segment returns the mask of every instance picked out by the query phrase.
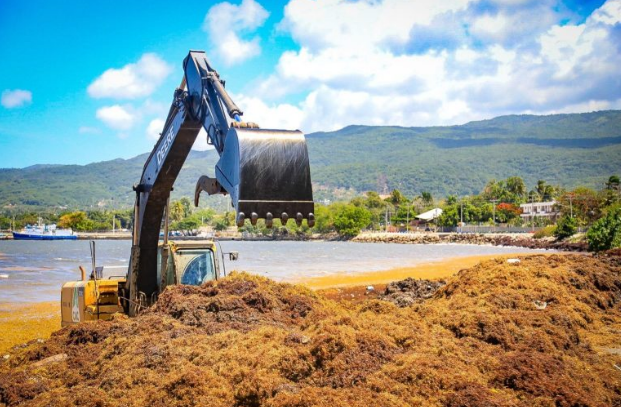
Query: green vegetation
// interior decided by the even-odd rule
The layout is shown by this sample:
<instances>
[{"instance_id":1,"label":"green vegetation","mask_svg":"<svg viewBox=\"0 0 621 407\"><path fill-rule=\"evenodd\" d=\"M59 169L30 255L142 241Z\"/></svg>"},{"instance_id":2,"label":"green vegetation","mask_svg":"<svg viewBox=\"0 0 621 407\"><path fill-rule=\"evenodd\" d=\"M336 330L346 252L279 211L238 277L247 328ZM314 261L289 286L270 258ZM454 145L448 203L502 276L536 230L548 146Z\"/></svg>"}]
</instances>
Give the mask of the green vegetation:
<instances>
[{"instance_id":1,"label":"green vegetation","mask_svg":"<svg viewBox=\"0 0 621 407\"><path fill-rule=\"evenodd\" d=\"M621 205L617 205L610 208L607 211L606 215L594 223L587 233L587 240L591 249L597 251L607 250L621 247Z\"/></svg>"},{"instance_id":2,"label":"green vegetation","mask_svg":"<svg viewBox=\"0 0 621 407\"><path fill-rule=\"evenodd\" d=\"M28 225L35 225L40 222L44 224L50 224L54 223L63 228L69 228L79 231L105 231L113 229L113 220L115 229L127 229L131 228L133 214L131 210L116 210L86 211L67 211L55 212L43 211L37 212L33 211L21 212L11 210L7 210L4 214L0 214L0 229L5 230L13 229L18 230L23 228Z\"/></svg>"},{"instance_id":3,"label":"green vegetation","mask_svg":"<svg viewBox=\"0 0 621 407\"><path fill-rule=\"evenodd\" d=\"M577 219L566 215L561 217L557 223L554 233L554 235L557 239L562 240L572 236L576 233L577 229Z\"/></svg>"},{"instance_id":4,"label":"green vegetation","mask_svg":"<svg viewBox=\"0 0 621 407\"><path fill-rule=\"evenodd\" d=\"M335 132L317 133L307 135L316 200L347 201L366 191L379 191L386 194L396 189L410 197L421 196L421 202L432 196L463 196L479 193L491 179L506 179L509 194L523 194L523 185L534 186L530 192L539 197L534 200L546 200L555 193L549 187L559 184L568 189L581 185L596 189L601 188L601 174L617 174L621 172L621 111L545 116L509 116L457 126L414 128L366 126L350 126ZM136 198L130 187L139 180L147 154L126 160L120 159L85 165L39 165L21 169L0 169L0 209L28 210L83 211L128 209ZM212 174L218 153L211 151L191 152L175 184L171 199L176 200L193 195L196 180L203 174ZM230 210L229 199L221 197L203 197L205 204L219 212ZM523 184L514 184L510 177L516 174L522 175ZM495 196L506 202L512 202L509 196ZM536 184L544 177L548 184Z\"/></svg>"},{"instance_id":5,"label":"green vegetation","mask_svg":"<svg viewBox=\"0 0 621 407\"><path fill-rule=\"evenodd\" d=\"M482 190L489 179L505 179L519 173L527 186L535 185L539 179L546 179L550 185L561 185L565 188L574 188L580 185L600 189L602 174L613 174L621 172L621 111L610 111L584 114L541 116L506 116L459 126L419 128L352 126L333 132L307 135L313 182L331 187L352 188L358 191L376 190L385 193L397 188L408 196L417 196L424 190L436 196L462 196L475 194ZM543 195L551 195L544 187L537 192Z\"/></svg>"},{"instance_id":6,"label":"green vegetation","mask_svg":"<svg viewBox=\"0 0 621 407\"><path fill-rule=\"evenodd\" d=\"M557 225L549 225L539 230L533 234L533 238L538 239L555 236L556 226Z\"/></svg>"},{"instance_id":7,"label":"green vegetation","mask_svg":"<svg viewBox=\"0 0 621 407\"><path fill-rule=\"evenodd\" d=\"M566 236L577 228L587 228L608 215L621 198L620 178L615 174L603 180L601 175L621 172L621 133L621 111L604 111L595 113L542 116L508 116L457 126L419 128L352 126L333 132L307 134L315 198L328 204L316 206L316 231L322 233L336 232L350 237L362 230L407 230L415 216L436 207L442 208L444 212L436 222L438 226L455 227L462 224L471 225L546 226L551 222L538 217L523 219L519 207L522 203L556 200L560 223L555 232L557 237ZM119 159L82 166L39 165L21 169L0 169L0 229L19 228L39 222L54 223L81 231L116 228L131 228L131 209L135 196L130 187L139 179L147 154L127 160ZM212 173L218 155L212 151L191 152L175 184L170 212L171 230L195 230L205 225L222 231L235 224L228 197L203 197L201 209L195 209L187 197L193 195L195 182L200 175ZM261 222L240 229L245 232L272 236L311 233L307 226L298 227L292 223L269 230ZM593 242L602 241L608 232L592 232ZM597 223L596 230L614 230Z\"/></svg>"},{"instance_id":8,"label":"green vegetation","mask_svg":"<svg viewBox=\"0 0 621 407\"><path fill-rule=\"evenodd\" d=\"M335 214L333 223L336 230L339 234L348 237L352 237L358 235L362 228L367 227L371 219L371 214L365 207L359 207L349 204L351 205L346 205L338 209L337 213Z\"/></svg>"},{"instance_id":9,"label":"green vegetation","mask_svg":"<svg viewBox=\"0 0 621 407\"><path fill-rule=\"evenodd\" d=\"M275 237L308 235L312 233L336 233L347 238L355 236L362 230L376 230L405 231L416 226L415 221L417 215L438 207L444 212L433 222L439 226L455 227L461 224L487 226L546 226L533 237L538 238L554 236L558 239L565 239L575 234L579 227L586 228L591 227L588 237L592 250L602 250L618 246L621 239L621 198L617 176L611 176L603 189L598 191L580 186L571 190L549 184L543 180L538 180L530 191L521 177L513 176L503 180L490 180L479 194L458 198L454 194L438 200L428 191L410 198L397 189L384 197L372 191L352 199L347 203L337 202L328 205L316 204L315 210L316 224L314 229L310 229L305 223L299 227L292 221L280 226L275 220L274 228L268 229L262 219L255 226L247 222L239 231L256 235ZM113 220L115 229L131 228L132 210L115 210L65 211L58 213L28 211L23 213L7 210L0 217L0 228L7 230L13 225L16 230L28 224L36 224L39 220L44 223L57 223L60 227L71 228L77 231L102 231L111 230ZM234 226L234 212L219 212L213 208L194 208L189 199L185 197L171 202L170 215L170 230L195 232L202 227L211 227L218 232ZM544 200L556 200L557 220L537 217L522 219L520 204Z\"/></svg>"}]
</instances>

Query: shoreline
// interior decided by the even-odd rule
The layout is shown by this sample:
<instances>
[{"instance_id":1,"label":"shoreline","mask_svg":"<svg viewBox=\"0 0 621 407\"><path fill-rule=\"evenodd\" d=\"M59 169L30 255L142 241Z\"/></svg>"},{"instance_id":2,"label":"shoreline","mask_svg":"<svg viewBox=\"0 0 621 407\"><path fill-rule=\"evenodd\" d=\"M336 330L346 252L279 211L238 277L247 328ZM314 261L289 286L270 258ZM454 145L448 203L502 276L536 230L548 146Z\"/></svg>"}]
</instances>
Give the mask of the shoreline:
<instances>
[{"instance_id":1,"label":"shoreline","mask_svg":"<svg viewBox=\"0 0 621 407\"><path fill-rule=\"evenodd\" d=\"M214 239L220 241L302 241L339 242L337 241L360 243L428 244L467 244L525 248L577 252L588 252L588 244L583 241L577 242L557 241L552 238L535 239L531 234L503 233L445 233L425 232L403 233L369 232L364 232L352 238L345 238L334 233L306 235L264 236L260 235L228 234L220 236L205 237L193 236L177 236L169 240L188 241L198 241ZM125 233L85 233L78 235L78 240L131 240L131 234ZM6 236L0 240L15 240L11 237Z\"/></svg>"},{"instance_id":2,"label":"shoreline","mask_svg":"<svg viewBox=\"0 0 621 407\"><path fill-rule=\"evenodd\" d=\"M449 278L457 274L460 270L472 267L481 262L492 259L505 259L531 255L524 253L506 253L498 254L453 257L446 259L427 262L411 266L394 268L385 270L362 272L350 274L340 273L318 277L302 278L293 282L293 284L299 284L315 290L374 285L381 285L411 277L417 279L440 280ZM541 255L550 255L553 253L541 253Z\"/></svg>"},{"instance_id":3,"label":"shoreline","mask_svg":"<svg viewBox=\"0 0 621 407\"><path fill-rule=\"evenodd\" d=\"M291 283L305 286L330 298L340 300L361 300L365 298L367 286L373 285L375 294L379 294L385 287L387 283L404 279L410 277L417 279L427 279L436 280L449 278L457 274L460 270L472 267L483 261L496 258L503 259L526 255L523 253L500 254L454 257L437 261L422 263L418 265L350 274L338 273L330 275L297 280ZM8 352L15 346L37 339L47 339L55 331L61 328L60 323L60 303L56 302L10 303L0 304L0 331L7 334L0 336L0 357Z\"/></svg>"},{"instance_id":4,"label":"shoreline","mask_svg":"<svg viewBox=\"0 0 621 407\"><path fill-rule=\"evenodd\" d=\"M350 240L355 242L376 243L419 244L469 244L499 246L516 247L534 249L557 250L561 251L582 252L588 251L588 246L586 242L577 242L557 241L550 238L535 239L529 234L490 233L486 234L466 233L431 233L362 233Z\"/></svg>"}]
</instances>

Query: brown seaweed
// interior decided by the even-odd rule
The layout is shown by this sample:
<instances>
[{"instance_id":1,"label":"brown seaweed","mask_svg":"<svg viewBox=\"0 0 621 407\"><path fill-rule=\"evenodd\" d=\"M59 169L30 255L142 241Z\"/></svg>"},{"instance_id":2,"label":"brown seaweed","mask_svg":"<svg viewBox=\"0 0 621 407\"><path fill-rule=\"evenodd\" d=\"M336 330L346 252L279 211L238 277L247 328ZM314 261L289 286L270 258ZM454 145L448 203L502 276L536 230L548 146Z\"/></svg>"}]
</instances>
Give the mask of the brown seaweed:
<instances>
[{"instance_id":1,"label":"brown seaweed","mask_svg":"<svg viewBox=\"0 0 621 407\"><path fill-rule=\"evenodd\" d=\"M421 298L404 308L376 298L357 301L332 300L304 288L241 273L198 287L177 286L165 290L155 306L136 318L121 318L65 328L53 334L49 340L14 349L9 358L0 361L0 406L330 406L621 406L621 265L615 256L596 258L580 255L523 256L516 265L503 260L491 260L461 272L426 299ZM427 296L427 287L409 284L415 288Z\"/></svg>"}]
</instances>

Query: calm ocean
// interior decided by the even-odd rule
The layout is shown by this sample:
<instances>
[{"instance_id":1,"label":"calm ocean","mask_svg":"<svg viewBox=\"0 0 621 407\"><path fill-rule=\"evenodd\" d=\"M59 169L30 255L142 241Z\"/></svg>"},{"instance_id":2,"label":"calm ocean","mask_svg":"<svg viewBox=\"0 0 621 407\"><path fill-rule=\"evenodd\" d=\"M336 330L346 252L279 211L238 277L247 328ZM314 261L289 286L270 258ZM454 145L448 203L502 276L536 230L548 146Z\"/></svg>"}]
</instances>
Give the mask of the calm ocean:
<instances>
[{"instance_id":1,"label":"calm ocean","mask_svg":"<svg viewBox=\"0 0 621 407\"><path fill-rule=\"evenodd\" d=\"M225 261L226 271L243 270L281 281L293 282L300 279L340 273L354 273L383 270L437 261L453 257L466 256L538 252L533 250L513 247L501 247L453 244L425 245L336 242L244 241L221 241L223 252L239 251L239 260L235 262ZM0 241L0 303L53 301L58 299L62 282L79 279L78 265L82 265L89 271L91 263L89 241ZM126 275L131 241L102 240L96 242L97 266L104 266L104 275Z\"/></svg>"}]
</instances>

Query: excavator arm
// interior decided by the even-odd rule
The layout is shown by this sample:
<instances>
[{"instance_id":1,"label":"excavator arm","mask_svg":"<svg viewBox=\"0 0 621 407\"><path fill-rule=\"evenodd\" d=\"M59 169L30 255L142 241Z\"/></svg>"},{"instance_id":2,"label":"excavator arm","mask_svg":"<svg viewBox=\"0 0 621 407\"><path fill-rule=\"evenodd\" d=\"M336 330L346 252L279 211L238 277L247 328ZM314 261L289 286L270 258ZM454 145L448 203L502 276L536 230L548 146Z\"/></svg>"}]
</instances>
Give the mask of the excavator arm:
<instances>
[{"instance_id":1,"label":"excavator arm","mask_svg":"<svg viewBox=\"0 0 621 407\"><path fill-rule=\"evenodd\" d=\"M131 257L127 278L130 314L135 314L138 307L151 304L159 292L157 273L157 253L160 230L165 211L173 185L201 129L205 128L208 139L220 156L215 169L215 178L203 176L196 182L195 205L202 191L212 194L230 194L238 226L242 226L247 218L254 225L258 219L264 219L268 227L272 226L273 218L279 218L283 224L291 217L300 225L305 218L311 228L314 224L314 211L308 154L304 136L300 131L260 130L256 124L241 121L242 112L230 98L217 72L213 69L202 51L191 51L183 61L184 77L180 87L176 90L162 133L144 166L140 182L134 188L136 195Z\"/></svg>"}]
</instances>

